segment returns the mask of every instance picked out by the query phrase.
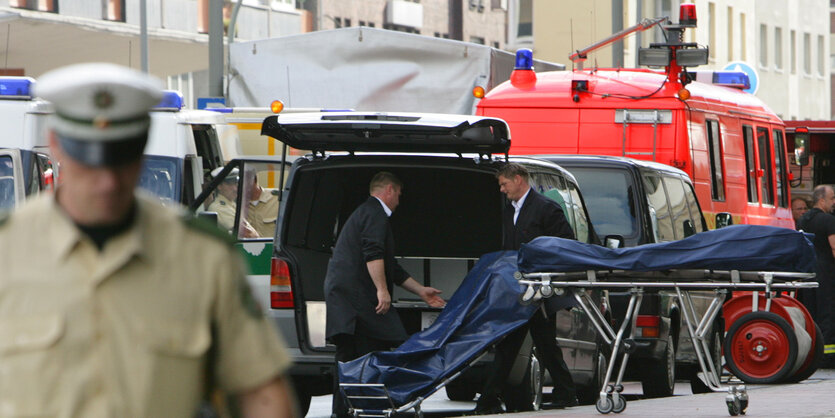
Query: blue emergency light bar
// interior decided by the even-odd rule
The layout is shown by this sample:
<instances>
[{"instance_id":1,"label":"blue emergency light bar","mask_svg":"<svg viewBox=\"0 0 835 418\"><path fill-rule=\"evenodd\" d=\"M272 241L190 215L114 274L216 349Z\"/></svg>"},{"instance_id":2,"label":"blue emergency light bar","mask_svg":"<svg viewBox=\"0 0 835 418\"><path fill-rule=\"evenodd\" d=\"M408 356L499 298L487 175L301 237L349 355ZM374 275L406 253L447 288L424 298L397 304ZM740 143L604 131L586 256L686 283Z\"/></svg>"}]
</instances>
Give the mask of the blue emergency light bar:
<instances>
[{"instance_id":1,"label":"blue emergency light bar","mask_svg":"<svg viewBox=\"0 0 835 418\"><path fill-rule=\"evenodd\" d=\"M0 77L0 99L32 99L31 89L35 82L34 78L28 77L6 76L8 77Z\"/></svg>"},{"instance_id":2,"label":"blue emergency light bar","mask_svg":"<svg viewBox=\"0 0 835 418\"><path fill-rule=\"evenodd\" d=\"M523 48L516 51L515 70L533 70L533 61L532 50L527 48Z\"/></svg>"},{"instance_id":3,"label":"blue emergency light bar","mask_svg":"<svg viewBox=\"0 0 835 418\"><path fill-rule=\"evenodd\" d=\"M751 88L749 76L745 73L741 71L713 71L713 84L743 89Z\"/></svg>"},{"instance_id":4,"label":"blue emergency light bar","mask_svg":"<svg viewBox=\"0 0 835 418\"><path fill-rule=\"evenodd\" d=\"M182 109L183 105L183 97L181 93L177 91L171 90L163 90L163 97L160 103L154 106L153 110L178 111Z\"/></svg>"}]
</instances>

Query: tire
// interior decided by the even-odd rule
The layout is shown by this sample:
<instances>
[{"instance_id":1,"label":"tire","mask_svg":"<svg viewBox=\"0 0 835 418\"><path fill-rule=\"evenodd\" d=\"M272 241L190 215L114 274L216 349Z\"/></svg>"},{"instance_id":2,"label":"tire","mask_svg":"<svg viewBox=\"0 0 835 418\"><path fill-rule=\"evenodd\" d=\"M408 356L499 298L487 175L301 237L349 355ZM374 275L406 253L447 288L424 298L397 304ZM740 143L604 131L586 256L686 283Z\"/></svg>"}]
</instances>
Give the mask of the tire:
<instances>
[{"instance_id":1,"label":"tire","mask_svg":"<svg viewBox=\"0 0 835 418\"><path fill-rule=\"evenodd\" d=\"M710 355L715 367L721 378L722 368L722 355L723 335L722 327L714 323L711 338L708 345L711 351ZM714 391L700 380L697 375L701 370L697 364L690 381L691 390L693 394L711 393Z\"/></svg>"},{"instance_id":2,"label":"tire","mask_svg":"<svg viewBox=\"0 0 835 418\"><path fill-rule=\"evenodd\" d=\"M656 361L650 364L645 368L643 377L641 382L644 395L649 398L665 397L673 395L675 384L675 367L676 355L674 342L672 333L667 335L666 342L666 347L664 353L664 358Z\"/></svg>"},{"instance_id":3,"label":"tire","mask_svg":"<svg viewBox=\"0 0 835 418\"><path fill-rule=\"evenodd\" d=\"M732 324L727 333L724 354L727 367L734 375L746 383L759 384L779 383L785 379L791 371L797 358L798 346L796 337L792 328L785 319L771 312L757 311L743 315Z\"/></svg>"},{"instance_id":4,"label":"tire","mask_svg":"<svg viewBox=\"0 0 835 418\"><path fill-rule=\"evenodd\" d=\"M580 404L595 404L599 399L607 368L609 358L602 348L600 344L598 344L597 355L597 360L595 365L594 376L591 383L587 386L579 387L577 389L577 396Z\"/></svg>"},{"instance_id":5,"label":"tire","mask_svg":"<svg viewBox=\"0 0 835 418\"><path fill-rule=\"evenodd\" d=\"M824 343L822 333L819 327L815 323L815 343L812 352L809 354L814 357L809 361L787 380L788 383L796 383L807 379L818 370L818 368L822 365L824 357Z\"/></svg>"},{"instance_id":6,"label":"tire","mask_svg":"<svg viewBox=\"0 0 835 418\"><path fill-rule=\"evenodd\" d=\"M544 370L541 366L534 352L532 352L529 363L522 381L519 385L506 387L503 391L503 396L507 410L507 412L516 412L535 411L540 409L542 403L543 391Z\"/></svg>"},{"instance_id":7,"label":"tire","mask_svg":"<svg viewBox=\"0 0 835 418\"><path fill-rule=\"evenodd\" d=\"M476 394L478 385L471 382L469 383L450 382L445 388L448 399L455 401L472 401Z\"/></svg>"},{"instance_id":8,"label":"tire","mask_svg":"<svg viewBox=\"0 0 835 418\"><path fill-rule=\"evenodd\" d=\"M297 389L296 396L297 404L299 416L303 417L306 416L309 410L312 396L311 395L298 390Z\"/></svg>"}]
</instances>

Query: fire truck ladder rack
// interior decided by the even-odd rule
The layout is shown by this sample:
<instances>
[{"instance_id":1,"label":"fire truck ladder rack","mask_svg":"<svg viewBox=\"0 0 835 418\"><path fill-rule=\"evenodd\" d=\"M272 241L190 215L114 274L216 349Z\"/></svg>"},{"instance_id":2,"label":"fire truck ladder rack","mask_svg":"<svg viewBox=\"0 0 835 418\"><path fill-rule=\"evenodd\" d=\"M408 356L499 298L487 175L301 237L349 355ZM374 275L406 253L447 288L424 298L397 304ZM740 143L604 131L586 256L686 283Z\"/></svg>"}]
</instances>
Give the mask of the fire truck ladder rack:
<instances>
[{"instance_id":1,"label":"fire truck ladder rack","mask_svg":"<svg viewBox=\"0 0 835 418\"><path fill-rule=\"evenodd\" d=\"M612 347L605 378L596 407L601 414L624 412L627 400L620 394L623 390L622 382L630 354L634 350L637 315L645 288L673 290L682 310L683 318L693 342L704 383L714 391L727 391L726 402L730 416L734 416L745 413L748 403L747 388L734 378L722 387L718 366L710 355L709 341L714 321L719 313L728 290L742 290L753 291L753 301L757 300L759 291L763 291L766 298L765 312L771 309L772 291L790 291L802 288L816 288L818 283L801 281L815 277L814 273L731 271L688 269L644 272L619 270L590 270L582 272L553 272L515 273L516 280L528 287L520 298L521 303L529 303L533 300L570 292L593 324L603 340ZM616 332L586 292L590 288L610 289L628 289L631 295L622 324ZM695 311L690 292L696 290L714 290L714 296L708 308L701 316ZM612 383L613 369L619 357L621 361L617 376Z\"/></svg>"}]
</instances>

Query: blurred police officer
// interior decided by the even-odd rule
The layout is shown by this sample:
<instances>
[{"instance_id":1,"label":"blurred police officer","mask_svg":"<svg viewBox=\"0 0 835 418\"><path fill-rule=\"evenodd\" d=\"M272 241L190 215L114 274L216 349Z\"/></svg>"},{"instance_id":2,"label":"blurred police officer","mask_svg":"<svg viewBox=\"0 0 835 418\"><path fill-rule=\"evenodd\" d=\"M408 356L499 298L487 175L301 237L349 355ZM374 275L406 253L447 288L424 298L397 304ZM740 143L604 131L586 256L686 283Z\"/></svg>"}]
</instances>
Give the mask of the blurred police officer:
<instances>
[{"instance_id":1,"label":"blurred police officer","mask_svg":"<svg viewBox=\"0 0 835 418\"><path fill-rule=\"evenodd\" d=\"M221 235L199 227L186 215L134 194L150 122L148 110L162 98L159 81L127 68L106 64L81 64L46 73L35 87L37 95L54 103L55 114L51 122L50 147L60 166L59 186L54 194L40 196L4 220L0 232L0 416L167 417L193 417L203 395L216 385L239 399L244 416L293 416L294 410L291 391L283 374L290 362L272 327L262 316L247 287L240 258Z\"/></svg>"}]
</instances>

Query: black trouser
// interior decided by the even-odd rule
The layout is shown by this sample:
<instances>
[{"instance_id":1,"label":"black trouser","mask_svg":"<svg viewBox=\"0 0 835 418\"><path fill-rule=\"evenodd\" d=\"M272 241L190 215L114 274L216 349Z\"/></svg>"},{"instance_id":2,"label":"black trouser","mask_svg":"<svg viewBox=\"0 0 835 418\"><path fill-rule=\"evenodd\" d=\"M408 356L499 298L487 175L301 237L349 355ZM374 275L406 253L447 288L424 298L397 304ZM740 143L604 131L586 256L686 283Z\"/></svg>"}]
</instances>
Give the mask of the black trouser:
<instances>
[{"instance_id":1,"label":"black trouser","mask_svg":"<svg viewBox=\"0 0 835 418\"><path fill-rule=\"evenodd\" d=\"M527 323L509 334L496 346L494 363L487 365L482 395L479 399L478 408L486 408L499 404L498 396L500 389L507 381L514 362L524 341L526 334L530 331L540 362L550 372L554 385L553 400L573 400L576 396L576 390L569 370L563 358L561 350L556 341L556 315L550 315L547 319L539 309Z\"/></svg>"},{"instance_id":2,"label":"black trouser","mask_svg":"<svg viewBox=\"0 0 835 418\"><path fill-rule=\"evenodd\" d=\"M553 401L570 401L576 399L576 389L568 367L563 358L562 352L556 341L556 314L549 315L547 319L541 310L535 313L529 322L531 335L536 347L539 361L550 374L553 382Z\"/></svg>"},{"instance_id":3,"label":"black trouser","mask_svg":"<svg viewBox=\"0 0 835 418\"><path fill-rule=\"evenodd\" d=\"M348 406L339 389L339 381L338 366L339 362L345 362L353 360L371 352L389 350L397 345L397 343L359 335L339 334L330 339L336 345L333 394L332 413L339 417L348 417Z\"/></svg>"}]
</instances>

